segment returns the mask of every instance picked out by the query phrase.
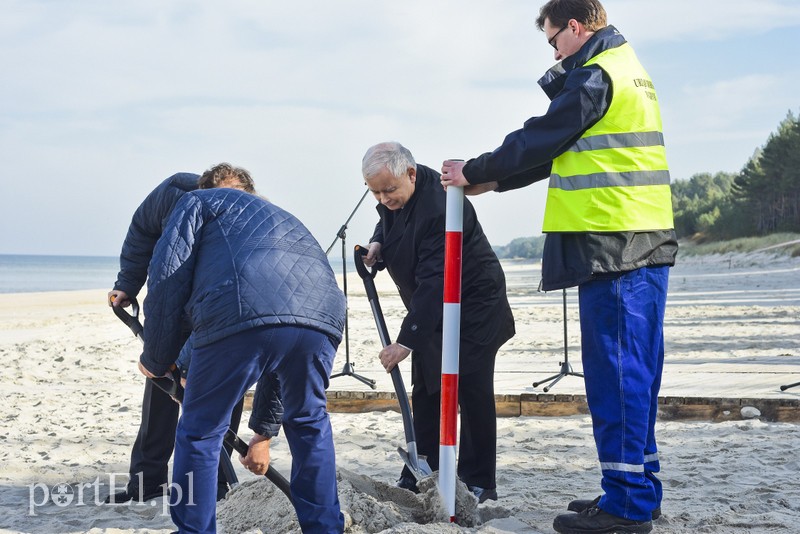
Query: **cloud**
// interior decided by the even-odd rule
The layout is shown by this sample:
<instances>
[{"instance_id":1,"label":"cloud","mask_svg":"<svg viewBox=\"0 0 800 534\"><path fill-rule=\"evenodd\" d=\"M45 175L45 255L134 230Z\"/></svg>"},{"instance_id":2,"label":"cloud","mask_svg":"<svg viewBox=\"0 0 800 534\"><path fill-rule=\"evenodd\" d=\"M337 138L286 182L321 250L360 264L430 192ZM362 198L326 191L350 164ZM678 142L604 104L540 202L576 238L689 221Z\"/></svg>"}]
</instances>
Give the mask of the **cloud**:
<instances>
[{"instance_id":1,"label":"cloud","mask_svg":"<svg viewBox=\"0 0 800 534\"><path fill-rule=\"evenodd\" d=\"M616 25L632 42L641 45L687 41L699 43L741 38L800 25L800 5L794 0L762 0L755 2L751 0L675 0L655 2L636 0L608 0L604 2L609 17L609 23Z\"/></svg>"},{"instance_id":2,"label":"cloud","mask_svg":"<svg viewBox=\"0 0 800 534\"><path fill-rule=\"evenodd\" d=\"M223 159L250 169L265 194L303 219L322 243L330 239L363 193L359 162L368 145L391 138L407 145L421 163L437 168L445 157L469 158L492 149L529 117L545 112L548 101L535 82L555 60L535 22L540 3L506 0L499 2L341 0L336 2L281 2L269 0L139 2L8 0L0 24L0 68L4 73L0 99L9 104L0 109L0 157L11 176L22 176L38 185L5 180L0 194L15 201L0 213L0 226L21 228L3 244L4 252L40 252L116 254L133 210L152 187L176 171L201 171ZM724 49L754 35L773 36L782 27L799 24L800 8L788 1L653 2L606 0L610 20L630 39L648 67L669 59L657 80L671 147L670 158L682 174L719 165L721 158L741 150L749 154L784 114L798 83L796 68L766 76L737 53L702 57L708 43L720 38ZM538 185L523 191L476 199L483 225L496 245L539 232L545 187ZM368 198L351 225L353 236L369 232L374 216ZM748 133L756 136L735 146L725 140ZM64 239L46 239L55 220Z\"/></svg>"}]
</instances>

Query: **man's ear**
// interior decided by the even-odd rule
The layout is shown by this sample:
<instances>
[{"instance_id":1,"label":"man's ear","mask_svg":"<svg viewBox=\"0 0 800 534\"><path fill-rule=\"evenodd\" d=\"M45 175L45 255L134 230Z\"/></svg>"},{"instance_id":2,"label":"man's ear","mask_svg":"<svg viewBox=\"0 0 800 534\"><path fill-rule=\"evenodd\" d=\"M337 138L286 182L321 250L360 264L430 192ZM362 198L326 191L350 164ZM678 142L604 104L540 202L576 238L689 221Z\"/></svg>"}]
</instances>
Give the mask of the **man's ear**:
<instances>
[{"instance_id":1,"label":"man's ear","mask_svg":"<svg viewBox=\"0 0 800 534\"><path fill-rule=\"evenodd\" d=\"M415 183L416 179L416 168L414 167L409 167L407 172L410 179L411 183Z\"/></svg>"}]
</instances>

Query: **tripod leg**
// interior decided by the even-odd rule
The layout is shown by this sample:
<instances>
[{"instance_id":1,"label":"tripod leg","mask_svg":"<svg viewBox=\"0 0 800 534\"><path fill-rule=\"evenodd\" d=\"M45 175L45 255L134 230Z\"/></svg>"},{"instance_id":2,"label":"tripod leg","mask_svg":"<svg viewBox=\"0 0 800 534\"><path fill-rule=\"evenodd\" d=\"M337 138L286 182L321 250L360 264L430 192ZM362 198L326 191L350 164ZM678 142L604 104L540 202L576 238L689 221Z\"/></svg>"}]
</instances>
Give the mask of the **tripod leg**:
<instances>
[{"instance_id":1,"label":"tripod leg","mask_svg":"<svg viewBox=\"0 0 800 534\"><path fill-rule=\"evenodd\" d=\"M566 374L561 373L563 374L560 374L553 380L551 384L544 388L542 389L545 393L547 392L559 382Z\"/></svg>"},{"instance_id":2,"label":"tripod leg","mask_svg":"<svg viewBox=\"0 0 800 534\"><path fill-rule=\"evenodd\" d=\"M797 386L800 385L800 382L796 382L796 383L781 386L780 389L781 391L785 391L786 390Z\"/></svg>"},{"instance_id":3,"label":"tripod leg","mask_svg":"<svg viewBox=\"0 0 800 534\"><path fill-rule=\"evenodd\" d=\"M371 387L372 389L376 389L376 381L354 373L352 377Z\"/></svg>"},{"instance_id":4,"label":"tripod leg","mask_svg":"<svg viewBox=\"0 0 800 534\"><path fill-rule=\"evenodd\" d=\"M372 389L376 389L376 381L372 379L367 378L354 372L354 368L353 364L347 361L344 366L341 372L333 375L329 378L332 379L343 376L350 376L360 381L366 385L371 387Z\"/></svg>"},{"instance_id":5,"label":"tripod leg","mask_svg":"<svg viewBox=\"0 0 800 534\"><path fill-rule=\"evenodd\" d=\"M564 360L561 364L560 372L550 377L532 384L534 388L542 384L553 381L547 387L543 388L543 392L547 392L553 387L565 376L574 376L583 377L583 373L577 373L572 371L572 367L569 363L568 352L567 310L567 298L566 289L562 289L563 301L563 317L564 349Z\"/></svg>"},{"instance_id":6,"label":"tripod leg","mask_svg":"<svg viewBox=\"0 0 800 534\"><path fill-rule=\"evenodd\" d=\"M343 338L345 349L345 363L342 372L330 376L330 380L342 376L350 376L360 381L373 389L376 389L376 381L354 373L354 365L350 362L349 339L349 320L348 322L349 309L346 304ZM346 233L347 223L344 224L337 235L337 239L341 239L342 251L342 266L343 290L345 297L345 302L347 302L348 292L347 286L346 249ZM368 188L364 195L359 202L359 205L369 191Z\"/></svg>"},{"instance_id":7,"label":"tripod leg","mask_svg":"<svg viewBox=\"0 0 800 534\"><path fill-rule=\"evenodd\" d=\"M557 374L553 375L540 381L532 383L532 387L537 387L542 384L558 379L563 376L560 372Z\"/></svg>"}]
</instances>

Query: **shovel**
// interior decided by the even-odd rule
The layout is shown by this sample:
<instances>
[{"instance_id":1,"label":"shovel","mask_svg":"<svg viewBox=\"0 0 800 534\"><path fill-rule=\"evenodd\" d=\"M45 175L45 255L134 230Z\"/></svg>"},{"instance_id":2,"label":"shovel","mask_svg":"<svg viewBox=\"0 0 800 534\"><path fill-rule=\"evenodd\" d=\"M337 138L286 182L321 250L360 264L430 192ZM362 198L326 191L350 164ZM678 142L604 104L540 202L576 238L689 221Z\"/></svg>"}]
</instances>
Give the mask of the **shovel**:
<instances>
[{"instance_id":1,"label":"shovel","mask_svg":"<svg viewBox=\"0 0 800 534\"><path fill-rule=\"evenodd\" d=\"M411 409L399 366L395 366L390 373L396 394L399 403L403 421L407 450L399 446L397 451L412 474L418 480L431 475L432 471L424 456L418 455ZM391 341L381 308L374 280L378 270L374 268L368 270L362 259L369 251L357 244L354 251L354 261L358 274L362 278L378 331L383 348L390 345Z\"/></svg>"},{"instance_id":2,"label":"shovel","mask_svg":"<svg viewBox=\"0 0 800 534\"><path fill-rule=\"evenodd\" d=\"M181 405L184 394L184 389L181 384L180 372L174 365L170 368L172 377L165 377L147 378L157 387L169 395ZM139 307L137 300L130 298L132 315L119 306L112 306L115 315L130 328L134 335L144 344L143 327L138 319ZM223 439L224 443L243 456L247 455L249 447L232 429L228 427ZM281 474L270 465L264 475L292 501L289 483ZM223 471L232 488L238 485L238 480L230 458L224 449L222 449L220 459Z\"/></svg>"}]
</instances>

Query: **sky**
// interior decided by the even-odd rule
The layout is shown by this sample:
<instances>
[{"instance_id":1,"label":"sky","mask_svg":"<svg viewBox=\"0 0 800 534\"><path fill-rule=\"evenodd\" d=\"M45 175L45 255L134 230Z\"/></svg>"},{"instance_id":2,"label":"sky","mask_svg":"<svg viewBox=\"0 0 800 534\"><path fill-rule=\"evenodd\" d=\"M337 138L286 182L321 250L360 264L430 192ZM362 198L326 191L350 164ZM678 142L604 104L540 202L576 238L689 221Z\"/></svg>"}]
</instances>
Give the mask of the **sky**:
<instances>
[{"instance_id":1,"label":"sky","mask_svg":"<svg viewBox=\"0 0 800 534\"><path fill-rule=\"evenodd\" d=\"M393 139L407 146L419 162L438 170L445 158L471 158L499 147L505 135L547 109L548 101L536 82L555 62L552 49L534 24L541 2L514 0L297 1L253 0L202 1L0 0L0 167L5 172L0 182L0 254L118 255L134 210L154 187L176 171L200 173L223 160L250 170L260 193L302 220L324 248L341 255L336 233L347 222L347 247L367 241L377 217L371 194L355 209L366 190L359 167L364 153L372 144ZM609 21L629 40L654 81L661 106L667 152L673 180L705 172L738 172L790 112L800 112L800 49L800 3L796 0L605 0ZM540 235L547 181L520 190L471 198L491 244L503 245L515 238Z\"/></svg>"}]
</instances>

